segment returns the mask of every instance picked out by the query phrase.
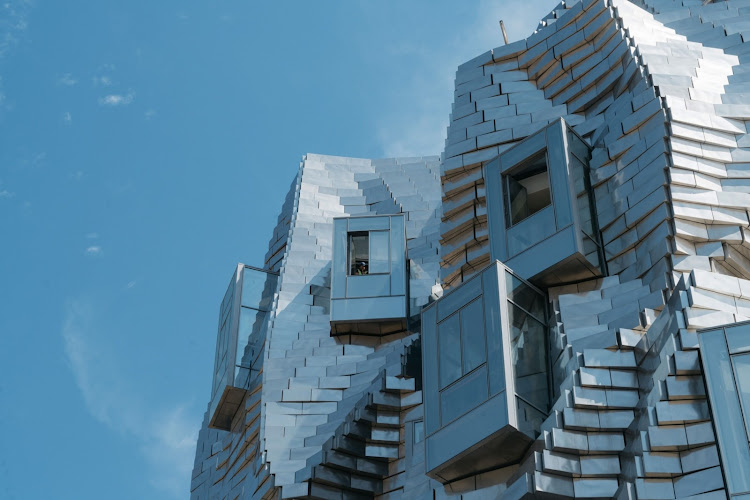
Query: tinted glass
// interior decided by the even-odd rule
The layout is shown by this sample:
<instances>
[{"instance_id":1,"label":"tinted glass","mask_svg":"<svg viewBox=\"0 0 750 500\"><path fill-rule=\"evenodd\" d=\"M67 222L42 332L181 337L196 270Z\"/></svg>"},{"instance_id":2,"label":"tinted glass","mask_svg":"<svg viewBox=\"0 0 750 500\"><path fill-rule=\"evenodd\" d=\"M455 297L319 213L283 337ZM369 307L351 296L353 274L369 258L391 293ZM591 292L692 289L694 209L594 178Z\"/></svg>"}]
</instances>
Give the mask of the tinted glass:
<instances>
[{"instance_id":1,"label":"tinted glass","mask_svg":"<svg viewBox=\"0 0 750 500\"><path fill-rule=\"evenodd\" d=\"M422 442L424 438L424 421L418 421L414 423L414 436L413 440L415 444Z\"/></svg>"},{"instance_id":2,"label":"tinted glass","mask_svg":"<svg viewBox=\"0 0 750 500\"><path fill-rule=\"evenodd\" d=\"M485 333L484 328L482 303L481 299L477 299L461 310L460 314L461 324L461 347L463 355L463 374L468 373L485 362L486 358Z\"/></svg>"},{"instance_id":3,"label":"tinted glass","mask_svg":"<svg viewBox=\"0 0 750 500\"><path fill-rule=\"evenodd\" d=\"M541 426L546 418L546 414L541 412L521 399L516 397L518 416L518 428L532 438L536 438L540 432Z\"/></svg>"},{"instance_id":4,"label":"tinted glass","mask_svg":"<svg viewBox=\"0 0 750 500\"><path fill-rule=\"evenodd\" d=\"M741 404L745 426L748 436L750 436L750 353L731 356L734 368L735 378Z\"/></svg>"},{"instance_id":5,"label":"tinted glass","mask_svg":"<svg viewBox=\"0 0 750 500\"><path fill-rule=\"evenodd\" d=\"M509 226L516 224L551 204L551 193L545 151L532 158L522 166L505 175L504 192L507 205L508 221Z\"/></svg>"},{"instance_id":6,"label":"tinted glass","mask_svg":"<svg viewBox=\"0 0 750 500\"><path fill-rule=\"evenodd\" d=\"M723 329L700 333L701 358L707 385L723 465L727 473L727 482L731 493L750 492L750 477L747 473L750 468L750 460L746 430L738 400L730 359Z\"/></svg>"},{"instance_id":7,"label":"tinted glass","mask_svg":"<svg viewBox=\"0 0 750 500\"><path fill-rule=\"evenodd\" d=\"M725 328L727 342L728 344L730 353L735 353L745 351L750 349L750 324L746 324L740 325Z\"/></svg>"},{"instance_id":8,"label":"tinted glass","mask_svg":"<svg viewBox=\"0 0 750 500\"><path fill-rule=\"evenodd\" d=\"M460 329L459 315L455 314L438 325L439 376L441 389L458 379L462 375L461 362Z\"/></svg>"},{"instance_id":9,"label":"tinted glass","mask_svg":"<svg viewBox=\"0 0 750 500\"><path fill-rule=\"evenodd\" d=\"M506 291L508 299L535 316L539 320L545 319L545 299L544 295L530 287L514 275L508 272L505 273L506 283Z\"/></svg>"},{"instance_id":10,"label":"tinted glass","mask_svg":"<svg viewBox=\"0 0 750 500\"><path fill-rule=\"evenodd\" d=\"M365 232L358 232L354 233L349 233L348 251L349 257L349 267L351 275L362 275L369 274L369 233Z\"/></svg>"},{"instance_id":11,"label":"tinted glass","mask_svg":"<svg viewBox=\"0 0 750 500\"><path fill-rule=\"evenodd\" d=\"M370 243L370 252L369 273L372 274L389 272L389 231L374 231L369 233Z\"/></svg>"},{"instance_id":12,"label":"tinted glass","mask_svg":"<svg viewBox=\"0 0 750 500\"><path fill-rule=\"evenodd\" d=\"M244 268L243 273L241 305L262 310L269 310L275 289L277 276L266 272L249 268Z\"/></svg>"},{"instance_id":13,"label":"tinted glass","mask_svg":"<svg viewBox=\"0 0 750 500\"><path fill-rule=\"evenodd\" d=\"M518 307L509 302L509 320L511 328L511 362L514 367L515 375L515 390L516 394L543 412L547 412L549 408L548 366L546 340L546 329L544 325Z\"/></svg>"}]
</instances>

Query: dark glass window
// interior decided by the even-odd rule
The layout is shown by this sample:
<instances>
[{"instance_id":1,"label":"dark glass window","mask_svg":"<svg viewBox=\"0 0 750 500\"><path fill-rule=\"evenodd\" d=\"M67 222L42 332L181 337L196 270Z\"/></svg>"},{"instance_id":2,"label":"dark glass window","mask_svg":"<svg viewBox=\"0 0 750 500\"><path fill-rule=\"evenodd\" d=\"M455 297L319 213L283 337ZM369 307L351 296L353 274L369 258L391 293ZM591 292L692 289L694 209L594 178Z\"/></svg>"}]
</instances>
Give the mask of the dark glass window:
<instances>
[{"instance_id":1,"label":"dark glass window","mask_svg":"<svg viewBox=\"0 0 750 500\"><path fill-rule=\"evenodd\" d=\"M389 231L361 231L348 233L349 275L388 274L390 271L390 236Z\"/></svg>"},{"instance_id":2,"label":"dark glass window","mask_svg":"<svg viewBox=\"0 0 750 500\"><path fill-rule=\"evenodd\" d=\"M369 232L354 232L349 234L348 241L349 267L351 275L364 275L369 274Z\"/></svg>"},{"instance_id":3,"label":"dark glass window","mask_svg":"<svg viewBox=\"0 0 750 500\"><path fill-rule=\"evenodd\" d=\"M519 167L513 170L504 176L504 195L507 205L506 213L508 218L506 222L508 227L515 225L551 204L551 195L546 156L546 152L541 152Z\"/></svg>"}]
</instances>

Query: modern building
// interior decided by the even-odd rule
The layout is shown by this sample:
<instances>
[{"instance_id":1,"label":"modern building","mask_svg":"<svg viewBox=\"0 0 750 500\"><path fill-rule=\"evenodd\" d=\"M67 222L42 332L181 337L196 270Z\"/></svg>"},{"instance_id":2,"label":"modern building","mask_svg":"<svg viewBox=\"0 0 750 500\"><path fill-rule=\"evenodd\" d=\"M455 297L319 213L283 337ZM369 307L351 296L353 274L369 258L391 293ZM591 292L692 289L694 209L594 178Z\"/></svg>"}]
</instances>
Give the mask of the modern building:
<instances>
[{"instance_id":1,"label":"modern building","mask_svg":"<svg viewBox=\"0 0 750 500\"><path fill-rule=\"evenodd\" d=\"M212 392L197 446L191 489L192 499L355 499L614 498L631 500L750 498L750 134L750 0L576 0L560 4L527 39L492 49L461 65L456 72L454 102L444 150L440 156L373 160L306 154L281 210L264 263L257 268L238 265L221 304Z\"/></svg>"}]
</instances>

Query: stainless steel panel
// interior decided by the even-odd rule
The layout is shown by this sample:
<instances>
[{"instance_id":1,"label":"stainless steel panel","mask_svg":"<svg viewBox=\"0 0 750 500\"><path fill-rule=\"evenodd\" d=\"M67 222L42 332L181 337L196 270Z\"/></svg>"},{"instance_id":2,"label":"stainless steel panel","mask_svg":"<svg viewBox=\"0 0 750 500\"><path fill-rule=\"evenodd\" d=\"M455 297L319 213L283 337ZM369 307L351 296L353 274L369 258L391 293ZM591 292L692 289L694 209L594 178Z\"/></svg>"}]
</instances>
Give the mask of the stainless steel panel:
<instances>
[{"instance_id":1,"label":"stainless steel panel","mask_svg":"<svg viewBox=\"0 0 750 500\"><path fill-rule=\"evenodd\" d=\"M346 298L379 297L390 296L390 282L391 278L389 274L378 275L372 274L371 275L355 276L347 276L346 279Z\"/></svg>"},{"instance_id":2,"label":"stainless steel panel","mask_svg":"<svg viewBox=\"0 0 750 500\"><path fill-rule=\"evenodd\" d=\"M451 386L440 392L441 423L443 427L460 416L470 411L486 400L488 395L487 372L487 368L485 364L470 374L465 376Z\"/></svg>"},{"instance_id":3,"label":"stainless steel panel","mask_svg":"<svg viewBox=\"0 0 750 500\"><path fill-rule=\"evenodd\" d=\"M389 230L390 228L389 217L379 217L366 216L362 217L354 217L348 218L348 231L351 232L358 231Z\"/></svg>"},{"instance_id":4,"label":"stainless steel panel","mask_svg":"<svg viewBox=\"0 0 750 500\"><path fill-rule=\"evenodd\" d=\"M388 297L335 299L331 301L331 322L354 321L359 321L381 319L397 319L406 317L406 299L404 296Z\"/></svg>"}]
</instances>

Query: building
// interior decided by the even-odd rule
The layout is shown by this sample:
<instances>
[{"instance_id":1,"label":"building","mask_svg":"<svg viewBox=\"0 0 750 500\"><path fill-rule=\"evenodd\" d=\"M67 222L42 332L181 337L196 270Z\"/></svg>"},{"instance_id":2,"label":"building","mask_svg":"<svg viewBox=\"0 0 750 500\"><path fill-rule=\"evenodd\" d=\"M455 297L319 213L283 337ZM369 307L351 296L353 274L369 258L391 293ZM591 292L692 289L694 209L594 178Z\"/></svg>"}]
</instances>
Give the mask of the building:
<instances>
[{"instance_id":1,"label":"building","mask_svg":"<svg viewBox=\"0 0 750 500\"><path fill-rule=\"evenodd\" d=\"M439 157L374 160L306 155L285 201L261 269L238 265L222 303L211 399L197 446L191 498L479 499L566 498L673 499L750 498L750 173L750 63L750 0L733 0L704 4L702 0L580 0L560 4L527 39L487 51L459 67L445 149Z\"/></svg>"}]
</instances>

